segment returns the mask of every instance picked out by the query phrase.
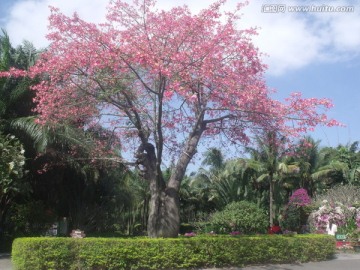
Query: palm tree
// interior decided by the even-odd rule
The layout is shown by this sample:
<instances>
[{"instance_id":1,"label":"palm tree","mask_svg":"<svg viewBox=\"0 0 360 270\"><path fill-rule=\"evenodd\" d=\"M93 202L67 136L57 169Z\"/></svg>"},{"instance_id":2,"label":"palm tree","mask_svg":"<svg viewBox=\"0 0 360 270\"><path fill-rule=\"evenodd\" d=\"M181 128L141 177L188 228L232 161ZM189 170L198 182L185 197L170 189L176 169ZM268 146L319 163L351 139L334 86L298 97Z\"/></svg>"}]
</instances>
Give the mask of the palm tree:
<instances>
[{"instance_id":1,"label":"palm tree","mask_svg":"<svg viewBox=\"0 0 360 270\"><path fill-rule=\"evenodd\" d=\"M211 174L203 168L200 168L198 173L193 173L189 176L185 176L184 180L182 182L180 192L180 200L181 222L185 222L187 223L195 221L193 220L203 219L213 211L214 211L217 205L217 198L214 192L213 185L214 177L218 176L214 174Z\"/></svg>"},{"instance_id":2,"label":"palm tree","mask_svg":"<svg viewBox=\"0 0 360 270\"><path fill-rule=\"evenodd\" d=\"M215 173L221 171L224 167L225 163L224 162L224 157L221 151L221 150L218 149L214 147L207 150L204 155L205 156L203 162L202 160L202 165L209 166L210 168L210 172Z\"/></svg>"},{"instance_id":3,"label":"palm tree","mask_svg":"<svg viewBox=\"0 0 360 270\"><path fill-rule=\"evenodd\" d=\"M321 149L319 153L320 159L320 165L318 169L312 175L313 178L322 189L326 190L338 184L343 184L360 185L360 154L358 151L358 142L353 142L355 143L344 145L346 146L340 145L335 148L328 147Z\"/></svg>"},{"instance_id":4,"label":"palm tree","mask_svg":"<svg viewBox=\"0 0 360 270\"><path fill-rule=\"evenodd\" d=\"M26 77L22 78L0 78L0 125L3 130L11 131L10 122L15 118L33 115L34 103L33 104L34 91L30 91L29 87L31 86L32 80ZM0 71L7 71L11 67L26 70L34 63L38 53L32 44L26 41L15 49L11 45L9 37L4 30L3 34L0 38Z\"/></svg>"},{"instance_id":5,"label":"palm tree","mask_svg":"<svg viewBox=\"0 0 360 270\"><path fill-rule=\"evenodd\" d=\"M244 200L258 203L259 206L263 204L264 190L262 184L256 181L259 170L260 169L259 164L250 159L238 158L240 159L227 160L223 169L213 181L212 184L218 207L223 208L229 203Z\"/></svg>"},{"instance_id":6,"label":"palm tree","mask_svg":"<svg viewBox=\"0 0 360 270\"><path fill-rule=\"evenodd\" d=\"M201 208L206 209L205 212L211 209L221 209L230 203L242 200L246 200L258 203L259 206L264 203L265 190L262 183L256 181L261 166L252 159L239 158L225 161L220 150L211 147L205 154L205 158L201 165L208 165L208 169L201 167L196 174L192 175L189 181L185 181L187 194L192 196L194 204L197 206L203 205L207 200L207 204L211 203L211 208Z\"/></svg>"},{"instance_id":7,"label":"palm tree","mask_svg":"<svg viewBox=\"0 0 360 270\"><path fill-rule=\"evenodd\" d=\"M0 80L0 133L5 134L5 138L13 138L13 135L17 135L15 140L20 139L20 138L11 127L11 121L16 118L31 112L32 106L28 106L32 101L32 95L28 88L30 80L26 78L22 79L8 78L1 77ZM11 45L9 37L5 31L2 31L2 35L0 35L0 71L7 71L11 67L22 67L22 64L19 62L22 58L24 54L19 55L23 47L21 45L18 49L14 49ZM2 217L2 223L6 218L5 214L15 199L20 194L25 194L25 191L29 191L26 179L27 174L22 175L18 172L16 180L12 181L13 192L7 193L6 206L2 205L2 211L4 211ZM1 183L0 190L9 189L4 183ZM21 147L26 147L25 142L21 141L20 143ZM14 139L6 140L8 142ZM18 156L15 154L14 158ZM27 188L20 188L21 186Z\"/></svg>"},{"instance_id":8,"label":"palm tree","mask_svg":"<svg viewBox=\"0 0 360 270\"><path fill-rule=\"evenodd\" d=\"M273 225L273 221L275 217L275 206L277 206L276 208L283 203L284 196L280 187L282 183L283 175L288 173L289 171L287 164L280 162L281 158L285 155L287 150L284 148L286 139L275 132L266 132L261 136L257 136L257 148L252 148L248 147L247 150L250 154L252 159L258 164L259 171L259 175L257 178L257 182L262 182L266 181L269 186L269 222L271 227ZM277 202L273 199L276 198Z\"/></svg>"},{"instance_id":9,"label":"palm tree","mask_svg":"<svg viewBox=\"0 0 360 270\"><path fill-rule=\"evenodd\" d=\"M295 144L294 154L290 156L286 157L285 162L290 165L287 166L293 173L289 175L293 180L287 183L291 183L291 190L294 190L298 188L305 188L310 196L316 193L314 179L312 175L319 167L320 158L319 155L319 147L320 141L316 141L309 136L307 136L300 140L296 146Z\"/></svg>"},{"instance_id":10,"label":"palm tree","mask_svg":"<svg viewBox=\"0 0 360 270\"><path fill-rule=\"evenodd\" d=\"M186 179L182 185L181 198L182 196L182 203L186 202L188 205L191 201L195 206L192 211L195 216L197 212L209 212L213 209L216 203L217 197L214 191L214 182L216 182L225 166L224 157L222 153L219 149L215 148L211 148L206 151L204 155L204 159L202 162L203 167L208 165L209 169L202 167L199 168L197 173L192 175Z\"/></svg>"}]
</instances>

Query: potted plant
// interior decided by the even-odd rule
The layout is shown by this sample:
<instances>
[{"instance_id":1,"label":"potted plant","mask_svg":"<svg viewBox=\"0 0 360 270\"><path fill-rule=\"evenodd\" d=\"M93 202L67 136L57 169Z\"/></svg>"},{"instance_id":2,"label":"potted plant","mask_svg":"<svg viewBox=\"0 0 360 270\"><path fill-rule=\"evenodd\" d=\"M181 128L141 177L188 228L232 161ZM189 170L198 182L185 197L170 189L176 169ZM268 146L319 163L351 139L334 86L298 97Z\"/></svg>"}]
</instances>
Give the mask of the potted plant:
<instances>
[{"instance_id":1,"label":"potted plant","mask_svg":"<svg viewBox=\"0 0 360 270\"><path fill-rule=\"evenodd\" d=\"M353 248L355 252L360 252L360 229L357 229L347 235L347 239L350 241L351 245Z\"/></svg>"}]
</instances>

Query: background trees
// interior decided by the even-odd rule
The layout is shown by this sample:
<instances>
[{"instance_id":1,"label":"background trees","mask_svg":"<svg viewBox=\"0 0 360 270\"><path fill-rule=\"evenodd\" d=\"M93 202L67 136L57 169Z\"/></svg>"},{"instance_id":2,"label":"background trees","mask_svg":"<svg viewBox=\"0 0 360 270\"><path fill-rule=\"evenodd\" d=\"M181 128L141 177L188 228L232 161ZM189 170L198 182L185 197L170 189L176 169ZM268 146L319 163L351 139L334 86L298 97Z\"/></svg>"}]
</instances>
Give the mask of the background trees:
<instances>
[{"instance_id":1,"label":"background trees","mask_svg":"<svg viewBox=\"0 0 360 270\"><path fill-rule=\"evenodd\" d=\"M11 244L11 239L16 235L35 235L44 234L54 223L66 216L72 227L85 229L89 232L122 229L118 224L124 220L126 229L128 223L124 213L130 211L133 204L132 195L128 193L129 187L126 179L129 173L121 164L115 164L104 156L104 160L93 163L88 162L95 157L92 153L95 145L104 140L109 148L113 146L113 140L107 135L107 131L95 126L90 129L84 130L73 124L51 126L36 123L36 114L33 110L37 104L32 101L36 93L29 88L36 82L36 78L32 79L28 77L1 77L0 82L0 99L1 167L0 199L1 203L0 234L1 242L0 249L5 249L4 245ZM26 42L17 48L13 48L5 31L0 37L0 58L2 71L6 71L12 68L27 70L34 62L38 52L30 43Z\"/></svg>"},{"instance_id":2,"label":"background trees","mask_svg":"<svg viewBox=\"0 0 360 270\"><path fill-rule=\"evenodd\" d=\"M339 145L338 147L334 148L329 147L321 149L319 154L321 158L320 166L317 171L313 176L315 180L323 180L324 188L329 187L336 184L352 184L359 185L360 169L360 160L358 146L358 141L345 145Z\"/></svg>"},{"instance_id":3,"label":"background trees","mask_svg":"<svg viewBox=\"0 0 360 270\"><path fill-rule=\"evenodd\" d=\"M337 171L334 164L339 164L340 159L344 160L344 148L349 149L352 144L348 146L328 147L320 147L320 141L316 141L310 137L305 137L293 145L291 149L285 145L277 147L283 151L276 157L274 193L273 209L275 218L288 226L288 229L295 228L299 229L306 221L307 216L312 208L300 209L295 205L287 204L296 191L305 190L315 200L314 204L328 198L333 190L338 192L343 186L345 190L356 189L346 186L351 182L346 179L347 166L340 166ZM266 156L267 145L264 140L258 140L258 144L249 150L252 154L247 157L236 159L228 159L222 158L223 164L222 169L217 171L215 175L211 174L212 167L202 168L187 181L197 183L197 186L204 187L200 192L188 186L193 195L192 212L201 211L200 204L196 198L209 198L209 205L215 203L215 207L206 214L209 218L212 212L222 210L228 203L239 201L248 201L257 203L258 207L267 210L269 215L270 203L267 165L269 160ZM354 146L351 155L352 164L356 164L356 157L359 153ZM285 216L291 216L292 220L283 221ZM204 160L208 161L208 152L204 153ZM211 153L220 152L210 149ZM347 197L346 192L343 192L343 196Z\"/></svg>"}]
</instances>

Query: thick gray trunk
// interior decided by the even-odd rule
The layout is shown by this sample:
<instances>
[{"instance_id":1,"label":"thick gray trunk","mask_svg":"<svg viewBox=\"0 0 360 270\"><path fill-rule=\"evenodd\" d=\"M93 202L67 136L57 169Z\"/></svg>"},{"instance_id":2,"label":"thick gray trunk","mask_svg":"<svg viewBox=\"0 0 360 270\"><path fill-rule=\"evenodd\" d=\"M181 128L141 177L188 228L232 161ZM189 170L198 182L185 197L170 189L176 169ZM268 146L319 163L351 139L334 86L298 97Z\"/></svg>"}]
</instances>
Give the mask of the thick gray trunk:
<instances>
[{"instance_id":1,"label":"thick gray trunk","mask_svg":"<svg viewBox=\"0 0 360 270\"><path fill-rule=\"evenodd\" d=\"M195 152L200 137L200 133L199 136L192 137L188 142L184 152L181 155L176 165L173 169L167 186L160 184L163 182L155 179L150 184L151 197L150 202L150 209L148 227L148 237L177 237L179 232L180 226L179 193L181 182L185 174L188 165Z\"/></svg>"},{"instance_id":2,"label":"thick gray trunk","mask_svg":"<svg viewBox=\"0 0 360 270\"><path fill-rule=\"evenodd\" d=\"M180 225L179 210L179 205L178 192L174 192L167 188L165 190L154 193L151 196L150 202L150 206L148 226L148 236L153 238L158 237L177 237L179 232Z\"/></svg>"},{"instance_id":3,"label":"thick gray trunk","mask_svg":"<svg viewBox=\"0 0 360 270\"><path fill-rule=\"evenodd\" d=\"M150 183L150 196L148 226L148 236L153 238L158 237L177 237L179 232L180 225L179 196L180 185L185 173L187 167L191 159L195 152L202 133L204 129L202 128L194 131L190 136L179 159L171 173L170 179L166 185L163 179L161 170L156 157L153 145L149 143L143 144L138 151L138 163L143 166L143 177Z\"/></svg>"},{"instance_id":4,"label":"thick gray trunk","mask_svg":"<svg viewBox=\"0 0 360 270\"><path fill-rule=\"evenodd\" d=\"M175 237L178 235L180 223L179 216L179 207L178 190L166 187L160 168L157 165L157 160L153 145L147 143L140 146L137 154L138 162L142 166L141 170L143 179L149 182L150 193L149 212L147 228L149 238L150 237Z\"/></svg>"}]
</instances>

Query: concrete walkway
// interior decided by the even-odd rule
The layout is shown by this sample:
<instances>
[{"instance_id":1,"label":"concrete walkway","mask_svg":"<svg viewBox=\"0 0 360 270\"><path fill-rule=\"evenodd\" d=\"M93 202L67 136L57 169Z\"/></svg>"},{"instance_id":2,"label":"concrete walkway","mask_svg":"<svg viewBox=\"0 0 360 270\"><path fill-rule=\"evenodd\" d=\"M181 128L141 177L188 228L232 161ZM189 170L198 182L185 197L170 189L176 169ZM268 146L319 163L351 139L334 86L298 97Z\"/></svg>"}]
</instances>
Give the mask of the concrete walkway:
<instances>
[{"instance_id":1,"label":"concrete walkway","mask_svg":"<svg viewBox=\"0 0 360 270\"><path fill-rule=\"evenodd\" d=\"M0 253L0 269L3 270L12 270L12 265L11 263L10 254L6 254Z\"/></svg>"},{"instance_id":2,"label":"concrete walkway","mask_svg":"<svg viewBox=\"0 0 360 270\"><path fill-rule=\"evenodd\" d=\"M224 270L337 270L341 269L346 270L356 270L360 269L360 253L338 253L334 259L326 261L318 262L314 262L298 264L275 264L271 265L251 266L246 267L242 268L233 268L221 269ZM10 254L0 254L0 270L12 270L12 266L10 256ZM215 270L215 268L211 269L206 270Z\"/></svg>"},{"instance_id":3,"label":"concrete walkway","mask_svg":"<svg viewBox=\"0 0 360 270\"><path fill-rule=\"evenodd\" d=\"M360 253L337 253L334 259L319 262L315 262L292 264L274 264L254 266L249 266L241 268L227 268L226 270L340 270L338 269L347 270L360 270ZM205 269L207 270L221 270L216 268L211 269ZM222 270L226 269L221 269Z\"/></svg>"}]
</instances>

